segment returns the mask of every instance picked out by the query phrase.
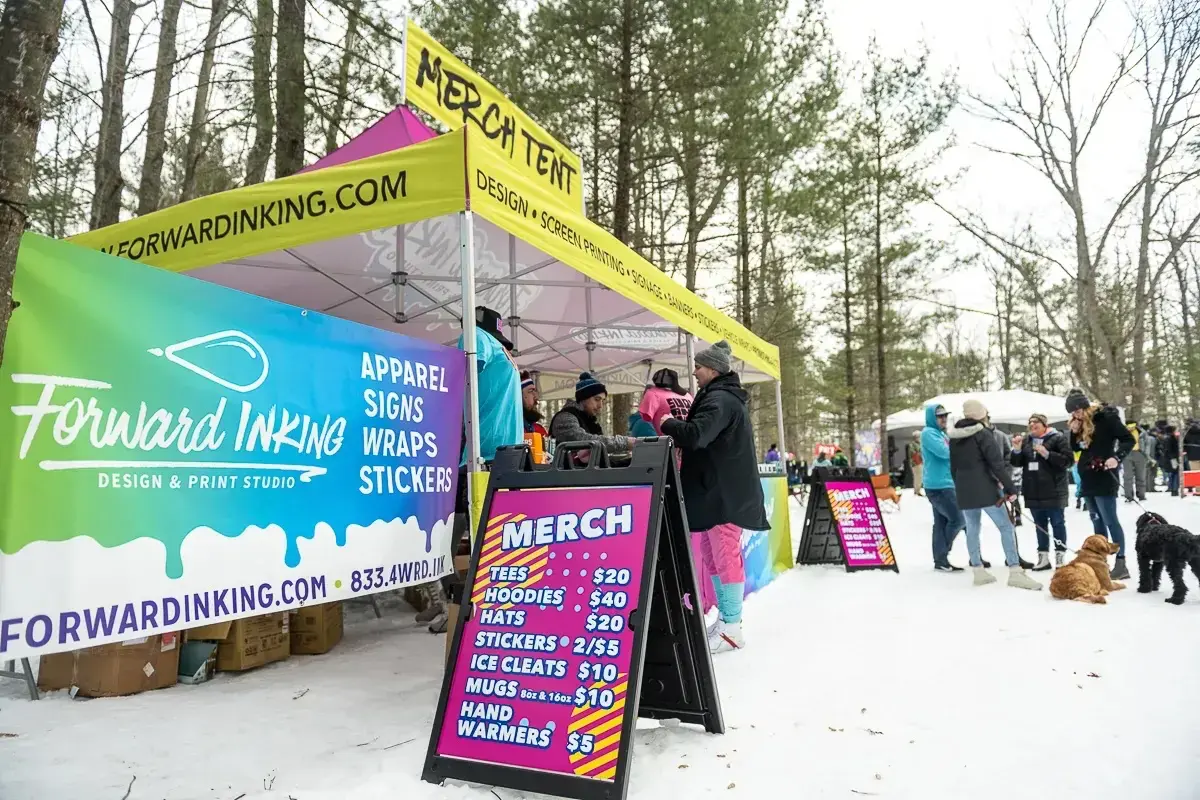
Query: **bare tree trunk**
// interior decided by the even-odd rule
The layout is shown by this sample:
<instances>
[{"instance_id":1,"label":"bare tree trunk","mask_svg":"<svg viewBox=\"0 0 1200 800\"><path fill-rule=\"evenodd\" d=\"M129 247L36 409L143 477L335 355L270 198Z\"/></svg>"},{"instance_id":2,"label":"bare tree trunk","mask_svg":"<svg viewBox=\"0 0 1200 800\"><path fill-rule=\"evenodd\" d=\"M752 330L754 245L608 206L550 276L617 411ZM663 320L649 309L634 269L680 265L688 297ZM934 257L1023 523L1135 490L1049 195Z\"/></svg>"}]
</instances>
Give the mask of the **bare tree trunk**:
<instances>
[{"instance_id":1,"label":"bare tree trunk","mask_svg":"<svg viewBox=\"0 0 1200 800\"><path fill-rule=\"evenodd\" d=\"M246 177L245 181L247 185L264 182L271 153L275 123L271 92L271 47L274 30L274 0L257 0L257 12L254 23L254 39L252 49L252 65L253 73L252 92L255 123L255 138L247 159Z\"/></svg>"},{"instance_id":2,"label":"bare tree trunk","mask_svg":"<svg viewBox=\"0 0 1200 800\"><path fill-rule=\"evenodd\" d=\"M306 0L280 0L277 36L277 73L276 90L277 100L276 177L287 177L300 171L304 167L305 151L305 77L304 73L305 17Z\"/></svg>"},{"instance_id":3,"label":"bare tree trunk","mask_svg":"<svg viewBox=\"0 0 1200 800\"><path fill-rule=\"evenodd\" d=\"M135 8L132 0L113 0L111 29L106 71L102 85L102 102L100 128L95 157L95 184L90 217L90 229L96 229L119 222L123 184L120 164L124 126L123 106L131 23Z\"/></svg>"},{"instance_id":4,"label":"bare tree trunk","mask_svg":"<svg viewBox=\"0 0 1200 800\"><path fill-rule=\"evenodd\" d=\"M851 297L852 291L849 212L847 201L843 193L841 208L843 295L843 342L845 359L846 407L846 433L850 453L854 452L856 432L856 404L855 367L853 349L853 322Z\"/></svg>"},{"instance_id":5,"label":"bare tree trunk","mask_svg":"<svg viewBox=\"0 0 1200 800\"><path fill-rule=\"evenodd\" d=\"M13 309L12 289L17 255L26 221L25 210L42 113L43 96L51 65L57 53L64 0L10 0L5 3L0 21L0 88L0 363L3 359L5 340Z\"/></svg>"},{"instance_id":6,"label":"bare tree trunk","mask_svg":"<svg viewBox=\"0 0 1200 800\"><path fill-rule=\"evenodd\" d=\"M633 42L635 29L634 0L622 0L618 69L618 120L615 189L612 230L615 237L628 244L629 220L633 182L632 154L635 131L636 99L633 84ZM599 163L592 165L598 171Z\"/></svg>"},{"instance_id":7,"label":"bare tree trunk","mask_svg":"<svg viewBox=\"0 0 1200 800\"><path fill-rule=\"evenodd\" d=\"M882 244L883 149L881 125L879 119L878 107L876 107L876 120L874 128L875 144L874 206L874 269L875 291L875 337L878 389L878 404L880 419L879 438L881 465L881 474L889 474L889 456L887 418L887 391L888 387L885 342L885 286Z\"/></svg>"},{"instance_id":8,"label":"bare tree trunk","mask_svg":"<svg viewBox=\"0 0 1200 800\"><path fill-rule=\"evenodd\" d=\"M738 272L738 295L741 301L738 308L739 320L748 330L752 325L752 290L750 264L749 200L748 195L749 178L744 169L739 167L737 179L737 234L738 252L737 256Z\"/></svg>"},{"instance_id":9,"label":"bare tree trunk","mask_svg":"<svg viewBox=\"0 0 1200 800\"><path fill-rule=\"evenodd\" d=\"M336 94L333 100L333 106L327 118L325 149L326 154L333 152L338 147L338 138L344 123L345 109L349 84L350 69L357 44L357 33L363 0L353 0L347 9L347 26L342 55L339 65L335 86Z\"/></svg>"},{"instance_id":10,"label":"bare tree trunk","mask_svg":"<svg viewBox=\"0 0 1200 800\"><path fill-rule=\"evenodd\" d=\"M1188 393L1188 408L1193 416L1200 406L1200 378L1197 374L1197 344L1194 326L1195 322L1193 312L1189 307L1189 296L1186 272L1179 259L1175 257L1173 264L1180 291L1180 310L1182 317L1182 333L1184 340L1184 364Z\"/></svg>"},{"instance_id":11,"label":"bare tree trunk","mask_svg":"<svg viewBox=\"0 0 1200 800\"><path fill-rule=\"evenodd\" d=\"M177 26L182 0L164 0L162 12L153 88L148 113L146 135L146 144L139 190L137 215L145 215L158 209L161 205L162 175L166 146L166 123L170 105L171 88L177 53L176 42Z\"/></svg>"},{"instance_id":12,"label":"bare tree trunk","mask_svg":"<svg viewBox=\"0 0 1200 800\"><path fill-rule=\"evenodd\" d=\"M208 100L216 51L219 44L219 37L228 7L227 0L212 0L212 7L201 62L188 137L181 200L186 201L197 197L197 171L206 151Z\"/></svg>"}]
</instances>

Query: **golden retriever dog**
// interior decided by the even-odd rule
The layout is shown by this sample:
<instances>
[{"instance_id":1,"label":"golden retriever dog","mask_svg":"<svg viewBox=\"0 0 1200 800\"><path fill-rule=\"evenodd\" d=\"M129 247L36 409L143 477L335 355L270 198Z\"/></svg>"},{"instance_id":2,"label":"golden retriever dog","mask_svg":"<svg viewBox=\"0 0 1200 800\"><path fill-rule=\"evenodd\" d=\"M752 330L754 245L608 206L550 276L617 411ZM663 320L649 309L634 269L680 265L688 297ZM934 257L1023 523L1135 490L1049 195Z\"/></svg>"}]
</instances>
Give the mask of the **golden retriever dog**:
<instances>
[{"instance_id":1,"label":"golden retriever dog","mask_svg":"<svg viewBox=\"0 0 1200 800\"><path fill-rule=\"evenodd\" d=\"M1112 581L1107 557L1119 551L1119 546L1102 536L1092 535L1087 538L1071 563L1057 570L1050 581L1050 594L1056 598L1098 604L1106 604L1105 596L1111 592L1127 588L1121 583Z\"/></svg>"}]
</instances>

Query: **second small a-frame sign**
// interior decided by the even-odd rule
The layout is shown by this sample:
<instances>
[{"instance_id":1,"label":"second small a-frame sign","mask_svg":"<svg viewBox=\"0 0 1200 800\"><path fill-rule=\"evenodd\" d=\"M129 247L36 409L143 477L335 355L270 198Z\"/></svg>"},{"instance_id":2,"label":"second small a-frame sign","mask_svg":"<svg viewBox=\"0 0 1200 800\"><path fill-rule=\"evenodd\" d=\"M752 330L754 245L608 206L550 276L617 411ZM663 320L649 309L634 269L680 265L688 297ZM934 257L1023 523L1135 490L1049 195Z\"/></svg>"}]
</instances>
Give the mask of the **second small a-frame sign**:
<instances>
[{"instance_id":1,"label":"second small a-frame sign","mask_svg":"<svg viewBox=\"0 0 1200 800\"><path fill-rule=\"evenodd\" d=\"M438 784L448 778L584 800L622 800L626 798L636 717L675 718L719 734L724 728L692 560L673 447L668 439L639 440L628 467L611 467L598 445L560 445L552 468L534 468L526 446L501 448L494 463L481 517L485 522L475 540L463 606L439 700L422 779Z\"/></svg>"},{"instance_id":2,"label":"second small a-frame sign","mask_svg":"<svg viewBox=\"0 0 1200 800\"><path fill-rule=\"evenodd\" d=\"M801 539L795 562L802 565L823 564L843 564L847 571L882 569L898 571L898 567L868 469L840 468L814 468Z\"/></svg>"}]
</instances>

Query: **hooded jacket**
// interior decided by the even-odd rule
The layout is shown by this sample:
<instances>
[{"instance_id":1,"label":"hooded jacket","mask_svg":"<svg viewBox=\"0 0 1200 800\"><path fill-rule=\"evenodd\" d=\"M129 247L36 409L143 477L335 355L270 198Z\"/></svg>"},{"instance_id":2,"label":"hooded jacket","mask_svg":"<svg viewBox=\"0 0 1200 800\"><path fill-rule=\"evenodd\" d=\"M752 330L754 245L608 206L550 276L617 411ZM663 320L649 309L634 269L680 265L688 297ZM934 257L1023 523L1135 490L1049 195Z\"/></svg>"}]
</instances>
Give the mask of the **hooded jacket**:
<instances>
[{"instance_id":1,"label":"hooded jacket","mask_svg":"<svg viewBox=\"0 0 1200 800\"><path fill-rule=\"evenodd\" d=\"M623 436L605 435L598 421L586 412L574 401L570 401L551 419L550 434L557 444L572 442L597 441L611 454L629 453L630 448L629 439Z\"/></svg>"},{"instance_id":2,"label":"hooded jacket","mask_svg":"<svg viewBox=\"0 0 1200 800\"><path fill-rule=\"evenodd\" d=\"M938 425L936 414L937 405L931 404L925 408L925 428L921 431L920 444L924 461L923 484L925 490L952 489L955 485L951 474L949 440L946 433Z\"/></svg>"},{"instance_id":3,"label":"hooded jacket","mask_svg":"<svg viewBox=\"0 0 1200 800\"><path fill-rule=\"evenodd\" d=\"M1109 457L1115 457L1118 462L1123 461L1133 449L1134 438L1122 422L1117 408L1104 404L1093 413L1094 436L1086 446L1072 431L1070 439L1072 449L1080 451L1078 470L1080 482L1080 494L1085 497L1098 496L1116 496L1120 483L1117 471L1107 469L1103 464Z\"/></svg>"},{"instance_id":4,"label":"hooded jacket","mask_svg":"<svg viewBox=\"0 0 1200 800\"><path fill-rule=\"evenodd\" d=\"M1026 435L1020 450L1011 454L1011 464L1022 469L1022 491L1028 509L1058 509L1067 507L1069 498L1069 487L1068 474L1075 461L1067 437L1051 427L1040 440L1049 455L1043 456L1034 451L1034 436Z\"/></svg>"},{"instance_id":5,"label":"hooded jacket","mask_svg":"<svg viewBox=\"0 0 1200 800\"><path fill-rule=\"evenodd\" d=\"M662 423L663 434L673 438L681 451L681 481L690 531L702 531L723 524L733 524L749 530L769 530L747 403L748 395L743 389L736 373L728 373L717 377L697 393L685 420L669 419Z\"/></svg>"},{"instance_id":6,"label":"hooded jacket","mask_svg":"<svg viewBox=\"0 0 1200 800\"><path fill-rule=\"evenodd\" d=\"M954 483L957 504L961 510L979 509L997 505L1002 496L1015 495L1016 491L1012 479L1012 468L1003 454L993 431L977 420L966 418L956 423L949 433L950 445L950 468Z\"/></svg>"}]
</instances>

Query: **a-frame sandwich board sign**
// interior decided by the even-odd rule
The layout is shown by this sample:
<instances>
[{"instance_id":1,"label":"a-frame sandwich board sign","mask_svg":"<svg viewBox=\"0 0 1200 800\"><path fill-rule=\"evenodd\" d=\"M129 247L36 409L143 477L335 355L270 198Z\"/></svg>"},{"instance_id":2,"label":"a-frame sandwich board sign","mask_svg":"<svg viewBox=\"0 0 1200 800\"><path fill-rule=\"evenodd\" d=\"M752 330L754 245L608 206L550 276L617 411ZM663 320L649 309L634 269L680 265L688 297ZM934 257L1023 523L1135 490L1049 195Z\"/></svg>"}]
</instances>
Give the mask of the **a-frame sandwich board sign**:
<instances>
[{"instance_id":1,"label":"a-frame sandwich board sign","mask_svg":"<svg viewBox=\"0 0 1200 800\"><path fill-rule=\"evenodd\" d=\"M796 558L797 565L843 564L848 572L869 569L899 570L868 469L837 467L827 468L814 468L801 539Z\"/></svg>"},{"instance_id":2,"label":"a-frame sandwich board sign","mask_svg":"<svg viewBox=\"0 0 1200 800\"><path fill-rule=\"evenodd\" d=\"M585 800L621 800L626 797L636 717L675 718L719 734L725 732L707 640L673 447L668 438L638 440L628 466L612 467L597 444L560 444L552 467L534 467L527 446L501 447L493 464L458 621L421 778L434 784L453 779Z\"/></svg>"}]
</instances>

